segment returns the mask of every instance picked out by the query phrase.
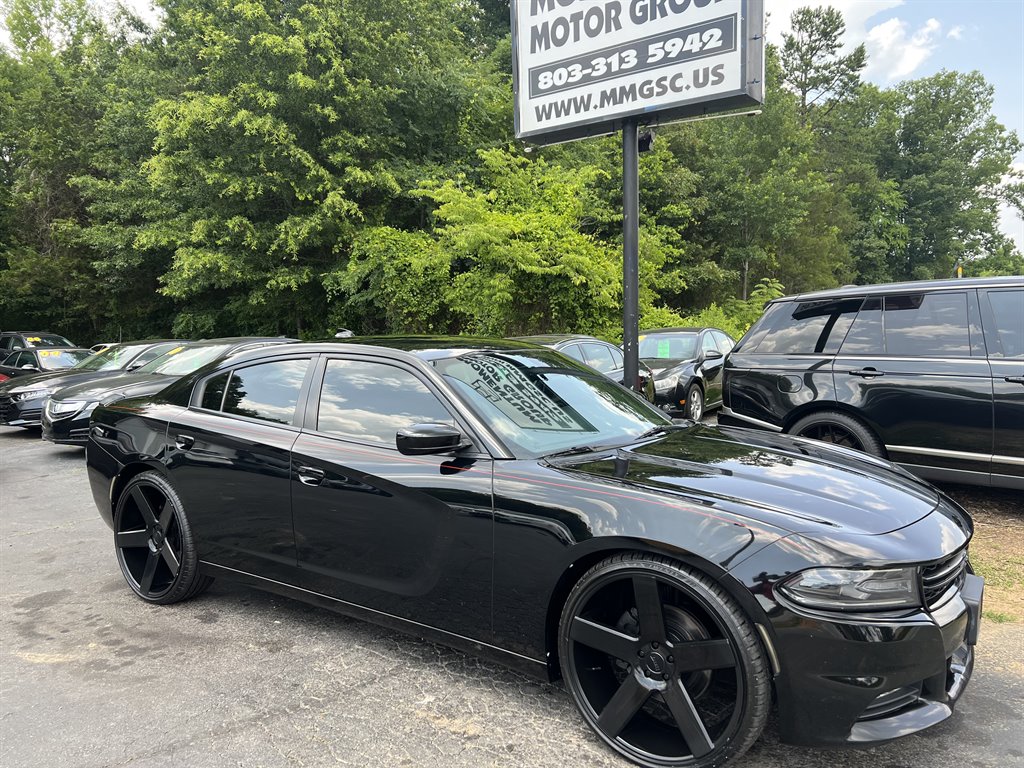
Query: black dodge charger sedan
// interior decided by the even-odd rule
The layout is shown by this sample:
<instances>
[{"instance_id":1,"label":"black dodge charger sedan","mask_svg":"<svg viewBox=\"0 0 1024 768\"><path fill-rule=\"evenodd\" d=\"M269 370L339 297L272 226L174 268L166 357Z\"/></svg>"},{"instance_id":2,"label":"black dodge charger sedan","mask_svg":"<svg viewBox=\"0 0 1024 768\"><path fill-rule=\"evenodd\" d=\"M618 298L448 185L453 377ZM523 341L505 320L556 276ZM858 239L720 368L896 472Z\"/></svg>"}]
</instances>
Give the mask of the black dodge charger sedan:
<instances>
[{"instance_id":1,"label":"black dodge charger sedan","mask_svg":"<svg viewBox=\"0 0 1024 768\"><path fill-rule=\"evenodd\" d=\"M755 742L774 704L783 740L816 745L868 744L918 731L948 718L971 675L983 584L966 566L972 521L952 500L886 461L822 443L742 429L676 424L640 397L553 350L507 341L427 338L387 339L276 346L232 355L182 378L159 394L96 408L87 449L88 475L101 516L113 530L114 555L130 588L147 603L168 604L198 595L216 577L235 580L469 650L545 679L562 677L582 716L611 749L643 766L722 766Z\"/></svg>"},{"instance_id":2,"label":"black dodge charger sedan","mask_svg":"<svg viewBox=\"0 0 1024 768\"><path fill-rule=\"evenodd\" d=\"M93 410L101 404L108 404L127 397L136 397L157 393L181 377L237 351L292 341L282 338L237 337L180 343L135 371L97 381L89 381L62 388L48 398L41 420L43 438L59 444L84 445L87 440L89 421Z\"/></svg>"},{"instance_id":3,"label":"black dodge charger sedan","mask_svg":"<svg viewBox=\"0 0 1024 768\"><path fill-rule=\"evenodd\" d=\"M60 388L106 378L137 369L183 343L181 340L149 340L143 341L113 344L100 353L87 355L70 367L54 371L50 370L25 376L0 384L0 424L13 426L30 427L40 426L45 401Z\"/></svg>"}]
</instances>

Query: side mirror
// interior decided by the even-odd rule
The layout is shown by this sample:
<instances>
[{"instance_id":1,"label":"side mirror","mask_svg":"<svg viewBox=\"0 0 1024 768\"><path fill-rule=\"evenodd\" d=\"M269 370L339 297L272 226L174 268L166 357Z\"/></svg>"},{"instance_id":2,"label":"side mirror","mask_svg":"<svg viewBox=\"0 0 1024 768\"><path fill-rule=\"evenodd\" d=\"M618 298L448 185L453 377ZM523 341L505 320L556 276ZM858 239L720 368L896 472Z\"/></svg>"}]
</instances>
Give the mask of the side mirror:
<instances>
[{"instance_id":1,"label":"side mirror","mask_svg":"<svg viewBox=\"0 0 1024 768\"><path fill-rule=\"evenodd\" d=\"M400 453L412 456L448 453L468 446L461 432L451 425L431 423L415 424L399 430L396 436L396 445Z\"/></svg>"},{"instance_id":2,"label":"side mirror","mask_svg":"<svg viewBox=\"0 0 1024 768\"><path fill-rule=\"evenodd\" d=\"M707 350L705 353L705 360L713 360L720 359L724 357L720 351L716 350Z\"/></svg>"},{"instance_id":3,"label":"side mirror","mask_svg":"<svg viewBox=\"0 0 1024 768\"><path fill-rule=\"evenodd\" d=\"M142 362L133 362L127 366L125 370L129 372L136 370L142 367L146 363Z\"/></svg>"},{"instance_id":4,"label":"side mirror","mask_svg":"<svg viewBox=\"0 0 1024 768\"><path fill-rule=\"evenodd\" d=\"M34 371L38 371L39 369L35 365L29 364L24 365L20 366L21 370Z\"/></svg>"}]
</instances>

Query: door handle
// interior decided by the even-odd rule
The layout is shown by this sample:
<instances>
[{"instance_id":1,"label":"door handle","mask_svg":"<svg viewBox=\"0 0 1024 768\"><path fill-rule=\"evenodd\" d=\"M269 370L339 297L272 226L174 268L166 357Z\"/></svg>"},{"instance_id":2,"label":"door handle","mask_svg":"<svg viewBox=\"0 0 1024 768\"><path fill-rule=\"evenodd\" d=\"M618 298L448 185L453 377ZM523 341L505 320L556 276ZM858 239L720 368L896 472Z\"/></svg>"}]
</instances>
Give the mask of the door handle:
<instances>
[{"instance_id":1,"label":"door handle","mask_svg":"<svg viewBox=\"0 0 1024 768\"><path fill-rule=\"evenodd\" d=\"M1024 384L1024 375L1019 377L1006 377L1004 381L1011 383L1015 383Z\"/></svg>"},{"instance_id":2,"label":"door handle","mask_svg":"<svg viewBox=\"0 0 1024 768\"><path fill-rule=\"evenodd\" d=\"M325 472L318 468L306 466L302 466L297 468L298 477L300 482L306 485L317 486L325 479Z\"/></svg>"},{"instance_id":3,"label":"door handle","mask_svg":"<svg viewBox=\"0 0 1024 768\"><path fill-rule=\"evenodd\" d=\"M184 451L189 450L194 445L195 439L189 435L178 435L175 439L175 444L178 449Z\"/></svg>"},{"instance_id":4,"label":"door handle","mask_svg":"<svg viewBox=\"0 0 1024 768\"><path fill-rule=\"evenodd\" d=\"M869 368L848 371L848 375L858 376L864 378L880 377L885 375L884 372L869 367Z\"/></svg>"}]
</instances>

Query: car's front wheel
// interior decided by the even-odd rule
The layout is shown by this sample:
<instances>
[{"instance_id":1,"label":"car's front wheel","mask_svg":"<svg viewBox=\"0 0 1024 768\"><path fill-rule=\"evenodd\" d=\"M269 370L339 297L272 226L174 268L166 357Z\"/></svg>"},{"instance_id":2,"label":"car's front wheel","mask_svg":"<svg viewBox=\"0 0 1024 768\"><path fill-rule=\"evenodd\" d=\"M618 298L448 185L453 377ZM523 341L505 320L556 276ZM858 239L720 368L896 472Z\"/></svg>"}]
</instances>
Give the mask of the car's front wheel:
<instances>
[{"instance_id":1,"label":"car's front wheel","mask_svg":"<svg viewBox=\"0 0 1024 768\"><path fill-rule=\"evenodd\" d=\"M795 435L854 449L877 456L885 456L884 446L868 427L852 416L836 411L822 411L805 416L790 427L789 433Z\"/></svg>"},{"instance_id":2,"label":"car's front wheel","mask_svg":"<svg viewBox=\"0 0 1024 768\"><path fill-rule=\"evenodd\" d=\"M686 409L686 417L694 421L699 421L703 418L705 409L703 392L699 385L693 383L689 389L687 394Z\"/></svg>"},{"instance_id":3,"label":"car's front wheel","mask_svg":"<svg viewBox=\"0 0 1024 768\"><path fill-rule=\"evenodd\" d=\"M169 481L156 471L146 471L131 479L119 496L114 515L115 547L121 571L130 588L142 599L152 603L168 604L191 598L203 591L212 583L213 579L200 573L197 549L180 498Z\"/></svg>"},{"instance_id":4,"label":"car's front wheel","mask_svg":"<svg viewBox=\"0 0 1024 768\"><path fill-rule=\"evenodd\" d=\"M763 730L770 702L770 672L755 628L728 594L708 577L665 558L631 553L608 558L588 571L570 593L562 613L559 634L559 657L565 682L584 719L612 749L641 766L665 768L707 768L724 765L746 752Z\"/></svg>"}]
</instances>

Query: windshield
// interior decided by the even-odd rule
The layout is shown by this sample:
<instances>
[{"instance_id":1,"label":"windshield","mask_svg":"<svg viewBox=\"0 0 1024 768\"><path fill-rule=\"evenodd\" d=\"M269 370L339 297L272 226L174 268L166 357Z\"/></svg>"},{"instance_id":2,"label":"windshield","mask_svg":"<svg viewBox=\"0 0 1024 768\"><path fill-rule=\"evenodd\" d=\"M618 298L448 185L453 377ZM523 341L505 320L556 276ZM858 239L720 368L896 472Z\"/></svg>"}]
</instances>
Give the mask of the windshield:
<instances>
[{"instance_id":1,"label":"windshield","mask_svg":"<svg viewBox=\"0 0 1024 768\"><path fill-rule=\"evenodd\" d=\"M76 370L89 371L106 371L123 369L146 345L114 345L101 352L89 356L75 366Z\"/></svg>"},{"instance_id":2,"label":"windshield","mask_svg":"<svg viewBox=\"0 0 1024 768\"><path fill-rule=\"evenodd\" d=\"M697 357L697 333L662 333L661 334L641 335L639 339L639 357L646 359L671 359L682 360L693 359Z\"/></svg>"},{"instance_id":3,"label":"windshield","mask_svg":"<svg viewBox=\"0 0 1024 768\"><path fill-rule=\"evenodd\" d=\"M43 347L47 346L60 347L74 347L73 343L61 336L54 334L34 334L24 336L27 347Z\"/></svg>"},{"instance_id":4,"label":"windshield","mask_svg":"<svg viewBox=\"0 0 1024 768\"><path fill-rule=\"evenodd\" d=\"M190 373L222 356L231 348L230 344L221 345L207 345L192 347L180 346L176 347L137 370L138 373L156 373L172 376L180 376Z\"/></svg>"},{"instance_id":5,"label":"windshield","mask_svg":"<svg viewBox=\"0 0 1024 768\"><path fill-rule=\"evenodd\" d=\"M87 350L74 350L42 349L38 351L39 360L41 369L46 370L55 370L68 368L91 356L92 353Z\"/></svg>"},{"instance_id":6,"label":"windshield","mask_svg":"<svg viewBox=\"0 0 1024 768\"><path fill-rule=\"evenodd\" d=\"M438 371L469 403L485 422L491 426L518 456L533 458L581 446L603 446L627 443L653 427L672 423L667 417L623 387L556 353L537 350L528 352L502 352L470 353L457 358L438 359L433 363Z\"/></svg>"}]
</instances>

